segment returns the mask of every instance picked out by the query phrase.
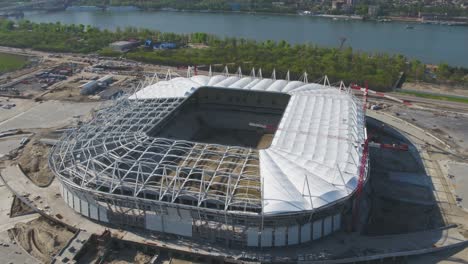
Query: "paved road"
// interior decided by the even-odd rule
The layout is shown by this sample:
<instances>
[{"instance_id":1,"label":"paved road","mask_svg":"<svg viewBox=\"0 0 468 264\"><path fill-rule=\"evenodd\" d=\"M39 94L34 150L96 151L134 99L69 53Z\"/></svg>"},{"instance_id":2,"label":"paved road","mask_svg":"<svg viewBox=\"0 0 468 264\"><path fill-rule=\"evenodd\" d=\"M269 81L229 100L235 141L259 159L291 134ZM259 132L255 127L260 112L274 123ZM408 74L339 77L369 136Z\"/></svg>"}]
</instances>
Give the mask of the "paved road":
<instances>
[{"instance_id":1,"label":"paved road","mask_svg":"<svg viewBox=\"0 0 468 264\"><path fill-rule=\"evenodd\" d=\"M68 125L72 122L75 116L82 116L88 114L93 109L98 109L102 104L102 102L78 103L54 101L47 101L40 104L35 104L26 111L18 114L0 123L0 131L4 131L12 129L48 128ZM1 117L1 110L0 112L0 119Z\"/></svg>"},{"instance_id":2,"label":"paved road","mask_svg":"<svg viewBox=\"0 0 468 264\"><path fill-rule=\"evenodd\" d=\"M36 264L39 262L32 257L19 246L17 245L15 241L10 238L7 231L12 228L18 223L25 223L30 221L36 219L39 215L35 213L27 215L10 218L10 212L11 206L13 199L13 195L10 191L4 184L0 178L0 263L10 263L14 264L19 263L32 264Z\"/></svg>"},{"instance_id":3,"label":"paved road","mask_svg":"<svg viewBox=\"0 0 468 264\"><path fill-rule=\"evenodd\" d=\"M468 163L451 163L449 169L449 175L453 176L453 181L455 185L455 189L458 196L462 199L460 203L463 208L468 211Z\"/></svg>"},{"instance_id":4,"label":"paved road","mask_svg":"<svg viewBox=\"0 0 468 264\"><path fill-rule=\"evenodd\" d=\"M13 195L5 185L4 185L2 180L0 178L0 232L6 231L14 227L18 223L25 223L35 219L40 215L36 214L30 214L22 216L18 216L10 219L10 213L11 205L13 201Z\"/></svg>"},{"instance_id":5,"label":"paved road","mask_svg":"<svg viewBox=\"0 0 468 264\"><path fill-rule=\"evenodd\" d=\"M41 263L31 256L20 246L13 240L8 236L8 232L4 231L0 233L0 262L6 264L36 264Z\"/></svg>"}]
</instances>

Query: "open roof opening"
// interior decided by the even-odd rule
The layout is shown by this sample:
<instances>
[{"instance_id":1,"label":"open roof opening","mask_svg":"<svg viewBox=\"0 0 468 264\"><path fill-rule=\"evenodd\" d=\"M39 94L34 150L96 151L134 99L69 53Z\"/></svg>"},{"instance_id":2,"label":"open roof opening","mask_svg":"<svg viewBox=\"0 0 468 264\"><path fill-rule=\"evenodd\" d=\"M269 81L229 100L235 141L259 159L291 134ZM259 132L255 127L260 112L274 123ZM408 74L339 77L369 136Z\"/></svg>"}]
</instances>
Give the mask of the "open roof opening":
<instances>
[{"instance_id":1,"label":"open roof opening","mask_svg":"<svg viewBox=\"0 0 468 264\"><path fill-rule=\"evenodd\" d=\"M289 101L290 95L282 93L211 87L200 87L169 115L159 123L149 132L149 136L204 143L246 147L260 149L264 149L269 147Z\"/></svg>"}]
</instances>

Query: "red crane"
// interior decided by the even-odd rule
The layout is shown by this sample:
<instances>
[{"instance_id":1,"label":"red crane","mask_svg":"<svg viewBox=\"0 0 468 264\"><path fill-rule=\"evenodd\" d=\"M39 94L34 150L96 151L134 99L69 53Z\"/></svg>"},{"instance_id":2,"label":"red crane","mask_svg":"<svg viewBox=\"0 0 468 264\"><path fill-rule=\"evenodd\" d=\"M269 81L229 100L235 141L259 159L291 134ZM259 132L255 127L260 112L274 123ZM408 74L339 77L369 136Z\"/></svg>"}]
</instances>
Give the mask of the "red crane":
<instances>
[{"instance_id":1,"label":"red crane","mask_svg":"<svg viewBox=\"0 0 468 264\"><path fill-rule=\"evenodd\" d=\"M369 153L369 140L371 137L371 135L368 135L363 144L363 150L360 162L359 175L358 183L356 191L353 205L352 226L356 228L359 221L359 203L366 175L367 161ZM363 100L363 113L365 117L365 115L367 108L368 85L367 81L365 84L366 86L364 91Z\"/></svg>"}]
</instances>

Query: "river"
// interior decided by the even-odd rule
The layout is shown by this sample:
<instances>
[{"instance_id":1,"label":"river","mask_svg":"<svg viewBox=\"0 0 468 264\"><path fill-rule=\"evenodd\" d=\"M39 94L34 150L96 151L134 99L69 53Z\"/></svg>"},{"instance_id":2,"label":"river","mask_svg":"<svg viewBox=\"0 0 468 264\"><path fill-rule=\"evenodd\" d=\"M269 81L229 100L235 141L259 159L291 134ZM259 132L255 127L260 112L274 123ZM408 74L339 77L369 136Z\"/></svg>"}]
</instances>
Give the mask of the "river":
<instances>
[{"instance_id":1,"label":"river","mask_svg":"<svg viewBox=\"0 0 468 264\"><path fill-rule=\"evenodd\" d=\"M64 11L48 13L38 12L27 12L24 18L36 22L55 22L91 25L103 28L112 29L129 26L155 29L166 32L186 33L193 32L204 32L224 36L240 37L258 40L285 40L291 43L310 43L328 47L339 47L341 38L346 37L345 46L350 46L355 50L370 52L376 52L397 53L429 63L435 64L444 62L454 66L461 66L468 67L468 27L420 24L414 24L414 29L407 29L405 23L393 22L388 23L352 20L334 20L327 18L304 16L261 14L228 13L179 12L161 11L134 11Z\"/></svg>"}]
</instances>

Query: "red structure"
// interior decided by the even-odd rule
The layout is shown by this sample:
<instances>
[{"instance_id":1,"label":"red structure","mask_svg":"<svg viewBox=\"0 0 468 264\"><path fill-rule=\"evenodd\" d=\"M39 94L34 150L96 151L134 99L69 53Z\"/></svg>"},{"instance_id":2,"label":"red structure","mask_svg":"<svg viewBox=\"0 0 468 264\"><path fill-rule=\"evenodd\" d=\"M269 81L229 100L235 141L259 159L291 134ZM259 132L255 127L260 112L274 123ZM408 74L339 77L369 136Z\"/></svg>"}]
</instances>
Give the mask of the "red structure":
<instances>
[{"instance_id":1,"label":"red structure","mask_svg":"<svg viewBox=\"0 0 468 264\"><path fill-rule=\"evenodd\" d=\"M366 175L367 161L369 153L369 141L370 135L368 135L363 144L363 149L362 156L360 162L359 177L353 207L353 212L352 219L354 229L356 229L359 222L359 203ZM363 100L363 113L365 117L367 107L368 83L366 82L366 86L364 91ZM353 89L359 89L362 87L356 86L352 86Z\"/></svg>"}]
</instances>

